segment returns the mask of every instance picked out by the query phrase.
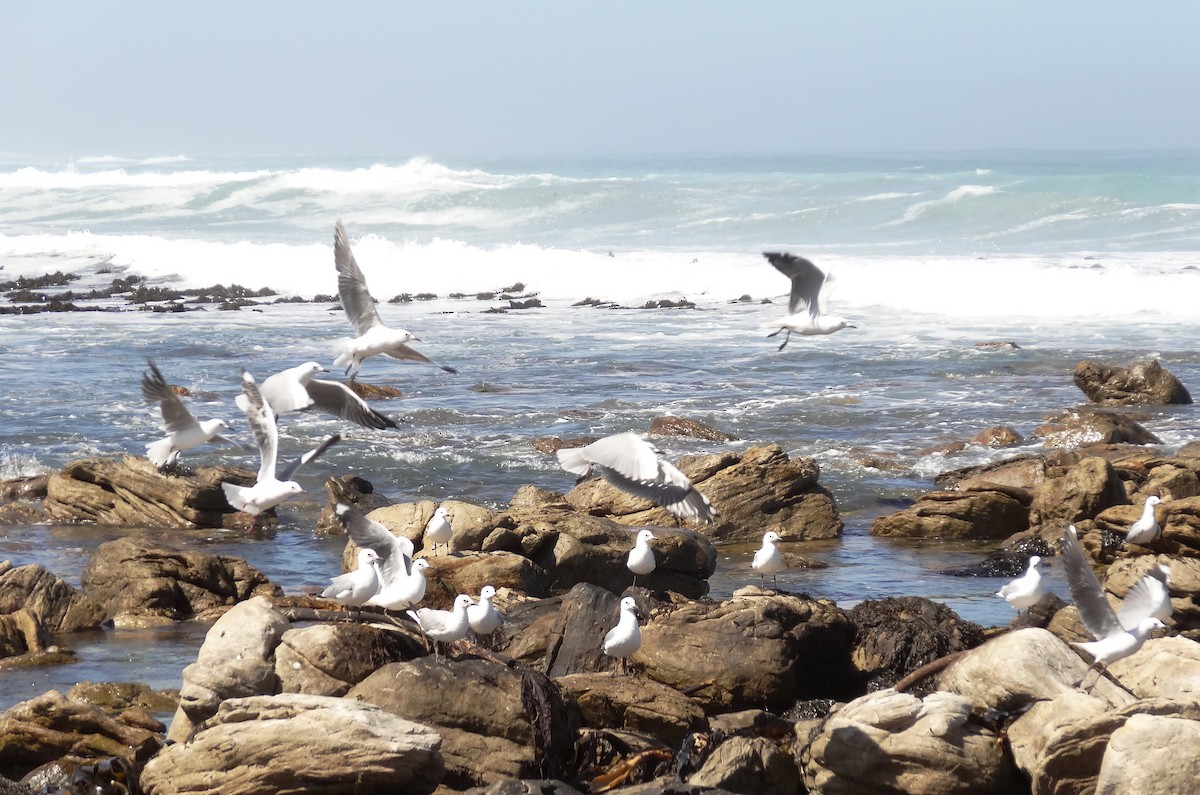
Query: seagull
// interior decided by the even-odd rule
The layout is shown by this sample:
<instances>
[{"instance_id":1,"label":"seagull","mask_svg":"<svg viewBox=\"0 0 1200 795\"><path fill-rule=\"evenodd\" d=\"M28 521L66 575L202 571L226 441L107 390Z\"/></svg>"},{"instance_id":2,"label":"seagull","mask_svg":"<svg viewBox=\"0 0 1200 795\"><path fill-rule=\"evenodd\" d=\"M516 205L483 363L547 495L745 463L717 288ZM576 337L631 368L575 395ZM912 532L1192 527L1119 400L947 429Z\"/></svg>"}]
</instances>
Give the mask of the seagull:
<instances>
[{"instance_id":1,"label":"seagull","mask_svg":"<svg viewBox=\"0 0 1200 795\"><path fill-rule=\"evenodd\" d=\"M469 626L478 638L486 636L490 639L503 622L503 616L493 603L496 591L492 585L486 585L480 591L479 602L468 607L468 616Z\"/></svg>"},{"instance_id":2,"label":"seagull","mask_svg":"<svg viewBox=\"0 0 1200 795\"><path fill-rule=\"evenodd\" d=\"M229 505L252 516L250 529L253 530L259 514L274 507L290 497L303 493L303 489L291 478L300 467L318 457L342 438L337 434L328 437L315 448L307 452L287 467L278 479L275 474L278 443L278 436L274 413L262 398L254 378L248 371L243 371L243 394L238 396L238 404L245 412L257 443L261 462L255 484L249 488L224 481L221 485Z\"/></svg>"},{"instance_id":3,"label":"seagull","mask_svg":"<svg viewBox=\"0 0 1200 795\"><path fill-rule=\"evenodd\" d=\"M406 613L416 621L425 637L434 641L435 658L437 659L437 650L439 645L456 641L465 637L470 625L469 621L468 610L472 603L471 596L460 593L456 598L452 610L448 611L426 608L415 611L410 610Z\"/></svg>"},{"instance_id":4,"label":"seagull","mask_svg":"<svg viewBox=\"0 0 1200 795\"><path fill-rule=\"evenodd\" d=\"M775 531L769 531L764 534L761 548L755 552L751 565L752 569L759 572L762 579L763 588L765 585L765 574L770 573L773 577L773 583L777 587L775 577L778 571L784 569L784 563L781 555L775 544L781 538Z\"/></svg>"},{"instance_id":5,"label":"seagull","mask_svg":"<svg viewBox=\"0 0 1200 795\"><path fill-rule=\"evenodd\" d=\"M626 562L627 568L634 574L634 585L636 586L637 575L650 575L656 567L656 562L653 550L649 543L654 540L654 535L649 529L643 529L638 533L634 546L628 554Z\"/></svg>"},{"instance_id":6,"label":"seagull","mask_svg":"<svg viewBox=\"0 0 1200 795\"><path fill-rule=\"evenodd\" d=\"M448 518L448 511L445 507L439 506L427 524L424 533L424 541L431 543L431 551L435 550L439 544L446 546L448 551L448 547L452 534L452 527Z\"/></svg>"},{"instance_id":7,"label":"seagull","mask_svg":"<svg viewBox=\"0 0 1200 795\"><path fill-rule=\"evenodd\" d=\"M405 536L394 534L381 524L370 519L357 510L344 503L338 503L334 510L335 518L346 530L351 539L360 547L373 549L379 557L381 590L401 578L406 578L411 575L413 567L412 560L415 550L413 542Z\"/></svg>"},{"instance_id":8,"label":"seagull","mask_svg":"<svg viewBox=\"0 0 1200 795\"><path fill-rule=\"evenodd\" d=\"M145 400L159 403L167 436L162 440L146 444L146 457L161 471L176 463L182 452L210 441L232 442L219 434L229 428L221 418L197 421L178 396L171 388L154 362L147 359L152 374L142 373L141 390Z\"/></svg>"},{"instance_id":9,"label":"seagull","mask_svg":"<svg viewBox=\"0 0 1200 795\"><path fill-rule=\"evenodd\" d=\"M371 408L363 398L341 382L313 378L317 373L328 372L320 363L310 361L275 374L266 379L259 388L264 399L277 416L311 408L316 408L361 426L380 430L397 427L396 421Z\"/></svg>"},{"instance_id":10,"label":"seagull","mask_svg":"<svg viewBox=\"0 0 1200 795\"><path fill-rule=\"evenodd\" d=\"M338 286L341 303L358 337L340 340L336 345L336 366L346 366L346 375L353 381L360 369L364 359L379 354L384 354L396 359L421 361L433 364L450 373L457 373L457 369L439 364L412 348L407 343L419 340L407 330L390 328L382 323L366 284L365 278L355 260L346 238L344 227L339 220L335 227L335 265L338 272Z\"/></svg>"},{"instance_id":11,"label":"seagull","mask_svg":"<svg viewBox=\"0 0 1200 795\"><path fill-rule=\"evenodd\" d=\"M372 548L361 548L357 555L357 569L331 579L331 584L321 593L321 597L332 599L347 607L358 607L364 604L378 592L381 577L378 566L379 556Z\"/></svg>"},{"instance_id":12,"label":"seagull","mask_svg":"<svg viewBox=\"0 0 1200 795\"><path fill-rule=\"evenodd\" d=\"M1141 517L1128 529L1126 536L1126 542L1142 545L1148 545L1156 539L1161 531L1155 515L1155 506L1161 502L1159 497L1152 495L1146 499Z\"/></svg>"},{"instance_id":13,"label":"seagull","mask_svg":"<svg viewBox=\"0 0 1200 795\"><path fill-rule=\"evenodd\" d=\"M995 595L1004 599L1017 609L1019 616L1022 609L1028 609L1038 602L1045 592L1044 585L1038 568L1041 563L1041 556L1033 555L1029 559L1026 573L1002 587Z\"/></svg>"},{"instance_id":14,"label":"seagull","mask_svg":"<svg viewBox=\"0 0 1200 795\"><path fill-rule=\"evenodd\" d=\"M621 667L624 672L628 673L627 658L640 648L641 640L640 628L638 623L636 602L633 597L624 597L620 603L620 611L618 623L608 631L603 640L602 647L604 654L621 660Z\"/></svg>"},{"instance_id":15,"label":"seagull","mask_svg":"<svg viewBox=\"0 0 1200 795\"><path fill-rule=\"evenodd\" d=\"M1172 612L1172 605L1168 588L1170 580L1170 567L1160 563L1154 567L1128 591L1117 614L1118 619L1125 630L1133 629L1144 618L1150 615L1166 623Z\"/></svg>"},{"instance_id":16,"label":"seagull","mask_svg":"<svg viewBox=\"0 0 1200 795\"><path fill-rule=\"evenodd\" d=\"M557 450L556 454L562 467L573 474L586 477L594 470L611 484L633 495L653 501L679 518L711 523L717 514L708 499L696 489L688 478L674 466L662 458L655 447L632 431L605 437L584 447Z\"/></svg>"},{"instance_id":17,"label":"seagull","mask_svg":"<svg viewBox=\"0 0 1200 795\"><path fill-rule=\"evenodd\" d=\"M787 345L793 332L806 336L831 334L845 328L857 328L841 317L822 314L822 298L832 280L809 260L788 253L764 252L763 254L774 267L790 279L792 285L789 300L789 315L778 321L761 324L760 329L776 328L768 337L773 337L782 331L788 332L784 341L779 347L780 351Z\"/></svg>"},{"instance_id":18,"label":"seagull","mask_svg":"<svg viewBox=\"0 0 1200 795\"><path fill-rule=\"evenodd\" d=\"M424 599L427 583L425 572L430 566L428 560L422 558L412 562L410 574L399 576L392 580L381 580L381 586L378 592L365 603L383 608L386 614L388 610L410 609Z\"/></svg>"},{"instance_id":19,"label":"seagull","mask_svg":"<svg viewBox=\"0 0 1200 795\"><path fill-rule=\"evenodd\" d=\"M1073 644L1088 652L1095 659L1079 682L1080 686L1092 670L1136 653L1154 630L1164 626L1164 622L1152 614L1158 605L1141 601L1149 591L1140 589L1135 585L1120 608L1131 628L1126 629L1106 598L1105 593L1081 548L1074 525L1069 525L1064 534L1063 550L1064 564L1069 587L1083 623L1097 640L1090 642Z\"/></svg>"}]
</instances>

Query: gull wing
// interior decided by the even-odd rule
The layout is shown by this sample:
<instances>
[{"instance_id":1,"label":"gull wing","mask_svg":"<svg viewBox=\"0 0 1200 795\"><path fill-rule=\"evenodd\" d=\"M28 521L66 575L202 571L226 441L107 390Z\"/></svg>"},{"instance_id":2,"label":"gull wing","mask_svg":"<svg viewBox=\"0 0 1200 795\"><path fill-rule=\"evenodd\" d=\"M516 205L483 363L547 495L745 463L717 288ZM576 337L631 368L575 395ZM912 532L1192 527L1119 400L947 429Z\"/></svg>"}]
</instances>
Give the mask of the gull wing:
<instances>
[{"instance_id":1,"label":"gull wing","mask_svg":"<svg viewBox=\"0 0 1200 795\"><path fill-rule=\"evenodd\" d=\"M341 434L333 434L325 439L315 448L305 453L295 460L284 470L280 476L280 480L285 481L291 480L292 477L300 467L314 460L324 453L331 446L341 441Z\"/></svg>"},{"instance_id":2,"label":"gull wing","mask_svg":"<svg viewBox=\"0 0 1200 795\"><path fill-rule=\"evenodd\" d=\"M789 314L796 314L802 309L806 309L810 315L815 317L820 314L820 302L821 292L826 280L825 274L809 260L788 253L776 252L765 252L763 254L774 267L789 278L792 284L789 300Z\"/></svg>"},{"instance_id":3,"label":"gull wing","mask_svg":"<svg viewBox=\"0 0 1200 795\"><path fill-rule=\"evenodd\" d=\"M1130 630L1136 627L1143 619L1154 616L1164 607L1169 617L1170 611L1169 595L1165 584L1155 576L1147 575L1137 582L1126 595L1117 613L1118 621L1125 630Z\"/></svg>"},{"instance_id":4,"label":"gull wing","mask_svg":"<svg viewBox=\"0 0 1200 795\"><path fill-rule=\"evenodd\" d=\"M458 373L457 369L452 367L443 365L433 360L416 350L405 344L401 344L383 352L388 356L399 360L418 361L435 365L445 371L454 374Z\"/></svg>"},{"instance_id":5,"label":"gull wing","mask_svg":"<svg viewBox=\"0 0 1200 795\"><path fill-rule=\"evenodd\" d=\"M339 219L335 227L335 240L334 244L335 264L338 274L338 289L342 305L357 335L361 336L373 327L382 324L366 284L365 278L356 262L348 243L343 225Z\"/></svg>"},{"instance_id":6,"label":"gull wing","mask_svg":"<svg viewBox=\"0 0 1200 795\"><path fill-rule=\"evenodd\" d=\"M1082 622L1097 640L1102 640L1124 631L1079 543L1074 525L1070 525L1064 533L1062 553L1069 589L1079 611Z\"/></svg>"},{"instance_id":7,"label":"gull wing","mask_svg":"<svg viewBox=\"0 0 1200 795\"><path fill-rule=\"evenodd\" d=\"M335 505L335 517L345 528L349 536L358 546L373 549L380 557L380 573L384 584L394 582L397 576L411 576L411 560L415 550L412 541L405 537L395 535L380 523L371 520L359 511L343 503Z\"/></svg>"},{"instance_id":8,"label":"gull wing","mask_svg":"<svg viewBox=\"0 0 1200 795\"><path fill-rule=\"evenodd\" d=\"M633 432L627 432L606 437L574 451L559 451L559 461L571 472L586 474L585 464L590 464L609 482L627 492L654 502L680 518L709 522L715 517L715 511L706 497L698 491L684 474L663 458L655 447Z\"/></svg>"},{"instance_id":9,"label":"gull wing","mask_svg":"<svg viewBox=\"0 0 1200 795\"><path fill-rule=\"evenodd\" d=\"M615 470L596 464L597 470L613 485L631 494L651 501L663 507L679 518L707 523L712 522L716 513L708 499L692 485L684 475L667 462L662 462L671 474L667 474L663 480L655 481L641 481L626 477Z\"/></svg>"},{"instance_id":10,"label":"gull wing","mask_svg":"<svg viewBox=\"0 0 1200 795\"><path fill-rule=\"evenodd\" d=\"M312 379L308 382L307 393L313 405L322 410L359 425L380 430L397 427L397 423L369 406L362 398L341 382Z\"/></svg>"},{"instance_id":11,"label":"gull wing","mask_svg":"<svg viewBox=\"0 0 1200 795\"><path fill-rule=\"evenodd\" d=\"M261 462L258 477L259 481L273 479L275 474L278 440L275 414L264 400L253 376L247 371L243 371L243 395L239 396L236 402L246 415L259 450Z\"/></svg>"},{"instance_id":12,"label":"gull wing","mask_svg":"<svg viewBox=\"0 0 1200 795\"><path fill-rule=\"evenodd\" d=\"M314 402L305 387L294 375L292 370L286 370L268 377L260 386L259 390L266 402L277 415L302 410L311 406Z\"/></svg>"},{"instance_id":13,"label":"gull wing","mask_svg":"<svg viewBox=\"0 0 1200 795\"><path fill-rule=\"evenodd\" d=\"M146 400L159 403L165 429L169 433L175 433L199 427L195 418L167 383L161 372L154 362L148 358L147 362L152 374L143 373L141 384L141 391Z\"/></svg>"}]
</instances>

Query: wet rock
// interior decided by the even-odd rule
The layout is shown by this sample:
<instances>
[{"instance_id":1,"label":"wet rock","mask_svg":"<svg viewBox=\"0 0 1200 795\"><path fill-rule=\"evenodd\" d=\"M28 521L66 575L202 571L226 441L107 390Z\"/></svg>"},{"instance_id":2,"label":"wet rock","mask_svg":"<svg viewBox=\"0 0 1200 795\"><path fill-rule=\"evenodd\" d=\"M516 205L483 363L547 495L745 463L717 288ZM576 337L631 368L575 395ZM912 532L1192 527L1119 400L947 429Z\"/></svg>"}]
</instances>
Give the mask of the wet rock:
<instances>
[{"instance_id":1,"label":"wet rock","mask_svg":"<svg viewBox=\"0 0 1200 795\"><path fill-rule=\"evenodd\" d=\"M0 614L12 613L24 608L31 610L48 632L55 634L98 628L105 619L106 615L103 605L96 600L78 591L38 564L13 567L11 561L2 561L0 565Z\"/></svg>"},{"instance_id":2,"label":"wet rock","mask_svg":"<svg viewBox=\"0 0 1200 795\"><path fill-rule=\"evenodd\" d=\"M1020 791L1020 780L995 733L973 719L971 702L952 693L934 692L922 699L887 689L855 700L833 711L809 739L798 738L801 749L798 756L808 790L829 795L872 792L937 794L963 793L1008 793Z\"/></svg>"},{"instance_id":3,"label":"wet rock","mask_svg":"<svg viewBox=\"0 0 1200 795\"><path fill-rule=\"evenodd\" d=\"M600 437L590 436L561 438L557 436L534 437L532 443L535 449L546 455L553 455L560 449L568 449L582 447L597 441Z\"/></svg>"},{"instance_id":4,"label":"wet rock","mask_svg":"<svg viewBox=\"0 0 1200 795\"><path fill-rule=\"evenodd\" d=\"M35 768L70 754L86 759L119 756L140 764L157 752L162 746L161 724L156 731L138 726L132 726L92 705L69 699L58 690L51 690L35 698L19 703L0 716L0 774L20 778Z\"/></svg>"},{"instance_id":5,"label":"wet rock","mask_svg":"<svg viewBox=\"0 0 1200 795\"><path fill-rule=\"evenodd\" d=\"M578 673L611 672L616 670L616 661L603 653L602 642L607 631L616 624L619 611L619 597L610 591L588 583L579 583L562 597L556 619L547 637L544 669L553 679Z\"/></svg>"},{"instance_id":6,"label":"wet rock","mask_svg":"<svg viewBox=\"0 0 1200 795\"><path fill-rule=\"evenodd\" d=\"M28 608L23 609L7 614L0 614L0 658L9 658L26 654L45 651L50 646L50 638L36 614Z\"/></svg>"},{"instance_id":7,"label":"wet rock","mask_svg":"<svg viewBox=\"0 0 1200 795\"><path fill-rule=\"evenodd\" d=\"M698 420L668 415L653 418L647 431L648 435L667 436L682 436L717 442L725 442L734 441L738 438L731 434L716 429Z\"/></svg>"},{"instance_id":8,"label":"wet rock","mask_svg":"<svg viewBox=\"0 0 1200 795\"><path fill-rule=\"evenodd\" d=\"M1061 463L1047 455L1021 455L998 462L952 470L939 475L933 480L939 487L963 490L988 486L998 486L1016 488L1033 491L1054 474ZM1074 463L1077 458L1071 457L1070 464Z\"/></svg>"},{"instance_id":9,"label":"wet rock","mask_svg":"<svg viewBox=\"0 0 1200 795\"><path fill-rule=\"evenodd\" d=\"M1106 748L1096 782L1096 795L1124 795L1137 792L1193 792L1200 780L1200 753L1180 753L1181 749L1200 749L1200 720L1168 716L1136 714L1113 732Z\"/></svg>"},{"instance_id":10,"label":"wet rock","mask_svg":"<svg viewBox=\"0 0 1200 795\"><path fill-rule=\"evenodd\" d=\"M584 795L581 791L561 781L548 779L531 779L523 780L512 779L497 782L489 786L469 789L464 795Z\"/></svg>"},{"instance_id":11,"label":"wet rock","mask_svg":"<svg viewBox=\"0 0 1200 795\"><path fill-rule=\"evenodd\" d=\"M1069 469L1064 476L1048 480L1039 489L1030 506L1030 524L1036 526L1047 526L1060 535L1064 527L1068 524L1094 518L1110 506L1128 504L1124 486L1112 464L1102 457L1087 457Z\"/></svg>"},{"instance_id":12,"label":"wet rock","mask_svg":"<svg viewBox=\"0 0 1200 795\"><path fill-rule=\"evenodd\" d=\"M388 385L366 383L356 380L345 382L348 387L364 400L371 401L384 400L402 397L402 392L399 388Z\"/></svg>"},{"instance_id":13,"label":"wet rock","mask_svg":"<svg viewBox=\"0 0 1200 795\"><path fill-rule=\"evenodd\" d=\"M750 708L785 709L800 699L819 697L842 697L862 690L850 657L855 630L847 615L830 603L802 597L770 593L750 586L736 591L732 599L716 603L692 602L655 611L642 626L642 646L630 660L651 678L687 693L710 713Z\"/></svg>"},{"instance_id":14,"label":"wet rock","mask_svg":"<svg viewBox=\"0 0 1200 795\"><path fill-rule=\"evenodd\" d=\"M1045 558L1053 557L1057 551L1038 535L1027 535L1004 549L990 554L980 563L958 569L944 570L938 573L949 576L1016 577L1022 575L1028 568L1029 557L1036 555Z\"/></svg>"},{"instance_id":15,"label":"wet rock","mask_svg":"<svg viewBox=\"0 0 1200 795\"><path fill-rule=\"evenodd\" d=\"M281 592L262 573L239 558L211 555L196 551L178 551L144 537L124 537L101 544L82 574L82 584L86 594L105 606L106 611L120 624L133 624L144 618L179 620L190 618L210 609L232 605L257 595L268 596Z\"/></svg>"},{"instance_id":16,"label":"wet rock","mask_svg":"<svg viewBox=\"0 0 1200 795\"><path fill-rule=\"evenodd\" d=\"M217 620L209 630L194 662L183 669L179 708L171 724L168 740L185 741L197 726L215 714L223 700L258 695L270 695L279 692L280 684L276 673L275 650L289 626L287 620L263 597L256 597L236 605Z\"/></svg>"},{"instance_id":17,"label":"wet rock","mask_svg":"<svg viewBox=\"0 0 1200 795\"><path fill-rule=\"evenodd\" d=\"M1046 423L1034 429L1032 433L1033 438L1042 440L1045 447L1071 449L1100 444L1127 444L1146 445L1163 443L1158 437L1130 418L1112 412L1093 409L1081 409L1064 411L1048 419Z\"/></svg>"},{"instance_id":18,"label":"wet rock","mask_svg":"<svg viewBox=\"0 0 1200 795\"><path fill-rule=\"evenodd\" d=\"M10 502L0 506L0 527L25 526L46 522L47 517L44 508L35 503L25 502Z\"/></svg>"},{"instance_id":19,"label":"wet rock","mask_svg":"<svg viewBox=\"0 0 1200 795\"><path fill-rule=\"evenodd\" d=\"M960 453L966 450L968 446L965 442L959 441L951 441L919 449L915 454L919 457L926 457L936 455L946 456Z\"/></svg>"},{"instance_id":20,"label":"wet rock","mask_svg":"<svg viewBox=\"0 0 1200 795\"><path fill-rule=\"evenodd\" d=\"M403 627L388 628L354 622L337 624L317 624L286 631L275 649L275 670L282 692L329 696L343 696L354 686L383 665L424 656L427 652L424 641L417 631Z\"/></svg>"},{"instance_id":21,"label":"wet rock","mask_svg":"<svg viewBox=\"0 0 1200 795\"><path fill-rule=\"evenodd\" d=\"M1024 441L1024 437L1009 426L997 426L981 430L972 440L976 444L992 447L1007 447L1019 445Z\"/></svg>"},{"instance_id":22,"label":"wet rock","mask_svg":"<svg viewBox=\"0 0 1200 795\"><path fill-rule=\"evenodd\" d=\"M49 476L45 506L50 516L57 521L78 521L129 526L158 527L234 527L236 512L227 502L219 483L224 480L244 485L253 484L257 473L240 467L202 467L187 475L175 476L163 475L145 458L126 455L120 460L88 459L71 462L60 472Z\"/></svg>"},{"instance_id":23,"label":"wet rock","mask_svg":"<svg viewBox=\"0 0 1200 795\"><path fill-rule=\"evenodd\" d=\"M852 659L870 691L894 686L900 679L924 665L952 653L974 648L984 642L983 628L974 623L962 620L953 611L941 604L917 597L905 597L863 601L849 611L848 616L857 629Z\"/></svg>"},{"instance_id":24,"label":"wet rock","mask_svg":"<svg viewBox=\"0 0 1200 795\"><path fill-rule=\"evenodd\" d=\"M322 509L318 518L315 531L322 535L345 535L344 526L335 518L334 509L337 504L347 504L365 514L392 503L386 496L375 491L373 484L353 474L327 478L324 485L329 501Z\"/></svg>"},{"instance_id":25,"label":"wet rock","mask_svg":"<svg viewBox=\"0 0 1200 795\"><path fill-rule=\"evenodd\" d=\"M879 517L872 523L871 534L886 537L961 539L989 539L1004 538L1028 528L1029 496L1021 490L997 486L979 485L968 490L932 492L921 496L913 506L896 513Z\"/></svg>"},{"instance_id":26,"label":"wet rock","mask_svg":"<svg viewBox=\"0 0 1200 795\"><path fill-rule=\"evenodd\" d=\"M615 728L652 735L675 749L689 733L708 731L708 722L702 710L691 700L672 688L642 677L612 675L607 673L579 673L556 678L555 681L577 706L582 716L583 725L598 728Z\"/></svg>"},{"instance_id":27,"label":"wet rock","mask_svg":"<svg viewBox=\"0 0 1200 795\"><path fill-rule=\"evenodd\" d=\"M173 795L177 793L210 793L214 795L274 795L281 792L332 795L379 791L431 793L441 781L444 770L439 750L440 738L434 731L373 706L345 699L299 694L227 699L187 743L171 745L146 765L140 780L146 795Z\"/></svg>"},{"instance_id":28,"label":"wet rock","mask_svg":"<svg viewBox=\"0 0 1200 795\"><path fill-rule=\"evenodd\" d=\"M46 475L27 476L8 479L0 482L0 501L43 499L46 495L48 483L50 476Z\"/></svg>"},{"instance_id":29,"label":"wet rock","mask_svg":"<svg viewBox=\"0 0 1200 795\"><path fill-rule=\"evenodd\" d=\"M704 762L700 769L686 779L689 786L711 787L738 793L750 793L766 795L797 795L803 790L796 762L775 743L764 738L730 737L722 742Z\"/></svg>"},{"instance_id":30,"label":"wet rock","mask_svg":"<svg viewBox=\"0 0 1200 795\"><path fill-rule=\"evenodd\" d=\"M148 713L173 711L178 705L178 692L154 690L144 683L134 682L93 682L85 680L76 684L67 694L70 699L94 705L112 714L119 714L131 708L139 709Z\"/></svg>"},{"instance_id":31,"label":"wet rock","mask_svg":"<svg viewBox=\"0 0 1200 795\"><path fill-rule=\"evenodd\" d=\"M1158 360L1150 359L1122 369L1090 360L1085 360L1076 365L1073 376L1075 384L1094 402L1104 405L1155 405L1192 404L1192 399L1186 388L1171 374L1162 368Z\"/></svg>"}]
</instances>

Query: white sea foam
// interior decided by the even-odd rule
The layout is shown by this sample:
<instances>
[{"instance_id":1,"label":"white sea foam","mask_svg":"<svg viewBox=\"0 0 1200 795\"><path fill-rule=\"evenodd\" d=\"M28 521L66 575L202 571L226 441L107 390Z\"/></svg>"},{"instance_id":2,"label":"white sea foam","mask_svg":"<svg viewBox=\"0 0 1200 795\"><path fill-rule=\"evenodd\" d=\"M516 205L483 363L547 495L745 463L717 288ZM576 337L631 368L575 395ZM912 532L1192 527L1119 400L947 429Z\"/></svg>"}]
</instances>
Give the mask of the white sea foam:
<instances>
[{"instance_id":1,"label":"white sea foam","mask_svg":"<svg viewBox=\"0 0 1200 795\"><path fill-rule=\"evenodd\" d=\"M916 203L906 209L901 218L891 222L886 225L897 225L914 221L932 209L954 204L968 199L977 198L994 194L998 192L997 187L982 185L964 185L950 191L944 196L938 198Z\"/></svg>"}]
</instances>

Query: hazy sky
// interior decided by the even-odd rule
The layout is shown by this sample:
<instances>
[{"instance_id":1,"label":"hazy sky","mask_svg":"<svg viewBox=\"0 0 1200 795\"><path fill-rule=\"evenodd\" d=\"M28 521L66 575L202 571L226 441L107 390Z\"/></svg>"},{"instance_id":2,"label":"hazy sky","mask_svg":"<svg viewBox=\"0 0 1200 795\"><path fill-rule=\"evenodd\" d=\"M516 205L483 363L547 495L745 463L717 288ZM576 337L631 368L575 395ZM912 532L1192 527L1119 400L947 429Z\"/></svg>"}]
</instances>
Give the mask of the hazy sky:
<instances>
[{"instance_id":1,"label":"hazy sky","mask_svg":"<svg viewBox=\"0 0 1200 795\"><path fill-rule=\"evenodd\" d=\"M1200 148L1200 3L1049 0L1004 2L724 2L681 1L364 3L270 2L30 2L0 3L0 153L61 156L247 155L490 156L779 153L1018 148Z\"/></svg>"}]
</instances>

